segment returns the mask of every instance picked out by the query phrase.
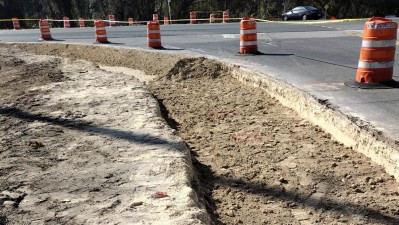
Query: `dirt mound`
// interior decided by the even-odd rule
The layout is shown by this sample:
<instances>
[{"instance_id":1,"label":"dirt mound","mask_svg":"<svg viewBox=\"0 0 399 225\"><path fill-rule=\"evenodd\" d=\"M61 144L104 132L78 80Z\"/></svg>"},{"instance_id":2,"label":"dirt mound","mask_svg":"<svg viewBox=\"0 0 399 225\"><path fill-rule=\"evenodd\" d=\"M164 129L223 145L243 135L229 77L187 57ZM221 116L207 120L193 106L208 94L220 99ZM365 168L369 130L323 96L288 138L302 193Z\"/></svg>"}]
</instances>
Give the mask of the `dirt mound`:
<instances>
[{"instance_id":1,"label":"dirt mound","mask_svg":"<svg viewBox=\"0 0 399 225\"><path fill-rule=\"evenodd\" d=\"M230 67L222 63L202 57L196 58L192 58L181 55L173 55L173 58L168 54L160 52L146 52L136 50L107 47L77 45L61 44L14 44L11 46L39 54L50 55L78 59L82 59L104 65L112 66L125 67L141 70L148 74L153 74L161 78L177 80L184 80L190 78L196 78L204 76L215 78L229 73ZM0 44L0 46L11 47L8 45L4 45Z\"/></svg>"},{"instance_id":2,"label":"dirt mound","mask_svg":"<svg viewBox=\"0 0 399 225\"><path fill-rule=\"evenodd\" d=\"M32 55L27 55L28 62L23 61L25 60L13 56L16 52L16 50L6 49L0 49L0 54L5 56L0 58L0 63L2 75L2 80L0 83L0 94L3 98L4 104L11 106L16 106L24 108L28 107L30 102L28 101L33 101L33 97L38 94L38 90L26 88L29 87L34 87L40 85L45 85L49 83L63 81L67 79L63 74L60 68L60 59L53 58L49 60L45 60L44 57L39 57Z\"/></svg>"},{"instance_id":3,"label":"dirt mound","mask_svg":"<svg viewBox=\"0 0 399 225\"><path fill-rule=\"evenodd\" d=\"M221 76L227 75L229 71L229 67L228 67L221 63L201 57L199 58L188 58L179 60L171 70L166 74L162 74L158 77L161 79L164 78L177 81L180 81L192 78L199 78L204 77L217 78Z\"/></svg>"},{"instance_id":4,"label":"dirt mound","mask_svg":"<svg viewBox=\"0 0 399 225\"><path fill-rule=\"evenodd\" d=\"M58 44L44 43L42 44L12 44L11 46L7 44L0 44L3 47L12 47L17 48L38 54L57 56L76 59L81 59L109 66L115 66L132 68L143 71L147 74L152 75L163 75L168 73L176 64L180 60L187 57L176 55L172 57L168 54L160 52L153 52L149 51L147 52L131 49L108 47L64 44Z\"/></svg>"}]
</instances>

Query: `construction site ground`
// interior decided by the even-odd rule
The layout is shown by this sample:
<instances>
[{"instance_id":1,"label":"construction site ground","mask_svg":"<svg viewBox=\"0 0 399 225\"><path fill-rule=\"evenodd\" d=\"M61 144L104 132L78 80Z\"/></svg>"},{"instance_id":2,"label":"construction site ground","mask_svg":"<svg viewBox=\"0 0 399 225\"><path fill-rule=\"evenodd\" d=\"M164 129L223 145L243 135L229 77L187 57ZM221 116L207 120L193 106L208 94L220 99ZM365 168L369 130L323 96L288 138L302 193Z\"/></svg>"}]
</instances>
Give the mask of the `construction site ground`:
<instances>
[{"instance_id":1,"label":"construction site ground","mask_svg":"<svg viewBox=\"0 0 399 225\"><path fill-rule=\"evenodd\" d=\"M155 52L140 52L133 50L122 57L117 49L97 47L95 53L91 47L66 45L28 45L1 46L0 51L0 224L223 224L227 225L252 224L292 224L296 225L319 224L399 224L399 192L396 180L365 156L343 145L317 126L302 118L260 89L245 85L231 76L227 66L214 60L177 55L164 57Z\"/></svg>"}]
</instances>

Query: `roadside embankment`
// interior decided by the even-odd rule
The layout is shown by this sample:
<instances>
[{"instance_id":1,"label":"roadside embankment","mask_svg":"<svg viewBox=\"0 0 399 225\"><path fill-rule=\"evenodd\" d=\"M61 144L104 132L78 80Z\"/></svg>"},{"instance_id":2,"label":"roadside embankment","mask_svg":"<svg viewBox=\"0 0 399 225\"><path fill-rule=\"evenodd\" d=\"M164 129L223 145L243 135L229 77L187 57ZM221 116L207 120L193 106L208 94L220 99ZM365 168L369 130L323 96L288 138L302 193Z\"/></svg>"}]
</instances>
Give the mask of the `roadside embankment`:
<instances>
[{"instance_id":1,"label":"roadside embankment","mask_svg":"<svg viewBox=\"0 0 399 225\"><path fill-rule=\"evenodd\" d=\"M157 134L164 129L167 136L180 143L175 147L181 150L149 157L144 152L158 153L158 149L128 149L128 144L113 138L103 140L95 134L88 143L99 147L115 141L116 145L127 144L115 153L109 148L104 148L101 152L111 163L113 159L129 160L137 152L142 153L143 164L138 161L105 179L115 180L114 185L125 180L116 178L130 173L139 175L130 177L130 181L152 179L157 184L165 184L157 179L174 173L177 180L167 178L164 182L185 181L189 191L191 186L197 193L189 192L183 196L193 198L190 214L184 208L179 212L168 214L178 209L175 204L173 195L179 195L176 187L170 196L159 201L143 198L131 202L132 210L141 210L144 222L152 215L143 211L147 207L164 207L167 221L175 216L180 221L186 216L205 223L209 222L201 207L202 202L216 224L334 224L346 223L359 224L398 224L399 220L397 183L393 176L398 177L396 167L397 144L365 122L342 113L327 101L320 100L280 80L234 65L230 65L202 57L196 58L185 55L153 51L106 47L63 44L2 44L1 47L18 48L38 54L58 56L68 59L58 58L66 68L83 59L93 63L92 68L103 68L109 71L120 71L118 75L103 73L94 76L82 70L71 79L55 79L53 96L56 97L64 83L83 84L80 88L68 87L70 91L57 98L60 104L76 100L77 93L86 93L84 99L92 99L85 109L73 108L81 105L66 104L58 109L58 113L65 111L66 116L81 117L81 112L92 111L95 124L99 122L102 128L93 131L106 131L110 129L147 128L136 120L145 116L141 111L147 102L154 109L154 97L158 100L163 116L172 130L159 119L150 115L150 121L157 123L150 127ZM142 70L153 80L145 79L149 93L141 88L132 88L148 100L141 101L143 107L135 103L136 96L121 87L132 84L129 77L144 76L119 67ZM104 213L109 213L124 206L124 201L115 196L109 204L104 206ZM43 101L42 95L37 95L36 100L27 102L34 108L48 102ZM175 134L179 135L190 150L192 165L187 158L186 150ZM160 162L158 169L140 172L140 168ZM94 86L85 91L84 79L92 80ZM98 106L109 113L104 117L96 114ZM169 160L177 156L177 163L165 161L165 167L161 167L163 159ZM125 215L140 215L119 210L115 212ZM123 194L128 198L135 198L127 192ZM182 172L181 181L178 175L174 170ZM91 114L84 113L83 122ZM116 132L124 137L126 133ZM81 126L91 127L90 123ZM119 94L107 96L114 92ZM162 215L156 212L155 217ZM107 98L100 101L95 99Z\"/></svg>"},{"instance_id":2,"label":"roadside embankment","mask_svg":"<svg viewBox=\"0 0 399 225\"><path fill-rule=\"evenodd\" d=\"M384 134L370 126L367 122L351 116L342 114L338 109L327 102L320 101L314 97L278 79L271 78L264 74L255 73L247 68L240 68L236 66L221 64L216 68L212 68L206 72L216 73L220 73L220 68L230 73L239 80L250 85L264 89L272 96L277 98L284 105L295 110L303 117L322 127L326 132L331 133L333 137L347 146L351 147L369 157L375 162L381 165L392 175L399 179L399 167L397 166L399 162L399 140L395 140L385 137ZM182 63L182 59L187 58L187 56L176 54L171 55L166 53L118 48L107 48L107 51L101 51L101 47L93 46L61 44L3 44L0 46L16 47L39 54L54 55L62 57L81 59L105 65L132 68L143 71L148 74L159 75L170 74L167 76L175 76L176 70L182 67L186 69L185 73L189 73L191 69L188 69L196 64Z\"/></svg>"}]
</instances>

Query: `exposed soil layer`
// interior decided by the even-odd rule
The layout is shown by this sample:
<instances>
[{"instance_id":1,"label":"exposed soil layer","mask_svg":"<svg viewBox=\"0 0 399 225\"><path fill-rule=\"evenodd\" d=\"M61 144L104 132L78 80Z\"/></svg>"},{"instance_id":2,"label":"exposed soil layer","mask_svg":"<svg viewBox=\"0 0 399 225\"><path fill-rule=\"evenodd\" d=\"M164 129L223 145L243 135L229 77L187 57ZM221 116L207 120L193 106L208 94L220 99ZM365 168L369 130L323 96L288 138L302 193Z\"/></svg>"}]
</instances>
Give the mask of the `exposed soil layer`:
<instances>
[{"instance_id":1,"label":"exposed soil layer","mask_svg":"<svg viewBox=\"0 0 399 225\"><path fill-rule=\"evenodd\" d=\"M184 143L166 123L160 114L158 104L146 87L135 76L145 76L139 71L133 71L133 74L113 73L102 70L95 64L81 60L36 55L12 49L0 48L0 180L0 224L17 225L26 224L147 224L182 225L206 224L209 220L209 216L199 202L190 184L192 177L191 162L188 150Z\"/></svg>"},{"instance_id":2,"label":"exposed soil layer","mask_svg":"<svg viewBox=\"0 0 399 225\"><path fill-rule=\"evenodd\" d=\"M206 196L209 202L208 209L213 215L218 224L375 224L399 224L399 194L397 184L393 178L385 173L382 168L372 163L365 157L333 140L321 129L298 117L295 112L281 106L277 101L258 89L246 86L227 75L215 77L212 73L205 73L200 77L183 80L179 79L170 79L166 76L151 84L150 89L168 110L169 117L176 121L180 136L187 142L193 153L193 160Z\"/></svg>"},{"instance_id":3,"label":"exposed soil layer","mask_svg":"<svg viewBox=\"0 0 399 225\"><path fill-rule=\"evenodd\" d=\"M156 63L149 63L151 58L158 59L157 53L146 54L127 53L121 57L121 50L101 52L101 48L96 48L99 54L94 54L83 47L68 47L41 48L34 46L24 48L40 53L82 58L91 61L109 65L136 68L159 77L150 84L150 90L163 106L171 125L176 127L179 135L184 139L191 150L194 167L199 178L198 194L207 200L207 208L216 224L293 224L297 225L316 224L399 224L399 198L398 185L393 177L385 173L381 167L373 163L369 159L334 140L320 128L297 116L295 112L284 107L277 101L261 90L247 86L229 76L229 69L223 65L203 58L193 59L180 56ZM40 141L24 139L26 134L20 134L32 121L11 120L1 117L1 134L12 131L17 135L9 135L6 140L2 140L1 165L0 174L3 179L12 171L25 171L12 165L13 161L36 165L38 172L51 167L58 158L49 154L40 153L40 160L35 160L34 155L51 141L62 146L77 138L79 134L75 134L63 140L57 137L58 130L47 130L48 134L42 134ZM3 106L17 106L30 111L39 104L34 100L35 93L23 91L27 82L20 76L12 76L10 71L2 80L0 92ZM25 195L18 185L9 182L1 185L2 190L15 190L10 194L4 194L0 214L0 222L13 212L9 210L18 208L18 204ZM46 62L52 70L44 73L39 83L67 81L68 78L57 72L58 61ZM120 205L122 200L115 197L109 205L104 205L104 213L118 213L112 210ZM25 63L17 60L3 60L4 65L16 65ZM23 144L25 151L17 157L12 157ZM78 117L82 116L70 105L71 116ZM55 224L69 224L66 220L49 220ZM66 208L59 208L60 214L68 212ZM102 194L102 189L95 189L96 194ZM6 144L21 142L21 146ZM105 175L104 179L113 179ZM80 202L74 202L76 208ZM128 118L132 115L122 114ZM52 207L60 207L56 203ZM42 63L36 68L42 68ZM5 152L3 146L8 146ZM39 198L37 204L42 204ZM47 140L47 136L53 137Z\"/></svg>"}]
</instances>

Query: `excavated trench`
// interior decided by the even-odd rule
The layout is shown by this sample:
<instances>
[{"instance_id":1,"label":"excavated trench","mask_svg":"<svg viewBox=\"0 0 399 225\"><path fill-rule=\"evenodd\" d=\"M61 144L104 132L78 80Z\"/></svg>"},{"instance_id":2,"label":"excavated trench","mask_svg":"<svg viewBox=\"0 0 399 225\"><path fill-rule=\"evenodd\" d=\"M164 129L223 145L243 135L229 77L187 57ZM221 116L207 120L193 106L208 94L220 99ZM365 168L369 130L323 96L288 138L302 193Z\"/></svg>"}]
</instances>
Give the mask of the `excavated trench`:
<instances>
[{"instance_id":1,"label":"excavated trench","mask_svg":"<svg viewBox=\"0 0 399 225\"><path fill-rule=\"evenodd\" d=\"M399 224L399 194L394 176L399 177L391 156L397 152L397 145L369 126L364 126L362 121L342 114L336 109L285 83L251 71L204 58L191 58L181 55L171 56L157 52L148 52L125 49L92 47L78 45L26 44L14 44L1 47L11 47L42 54L81 59L104 65L133 68L158 76L147 85L159 103L163 115L171 127L177 130L178 135L183 138L190 150L195 173L198 179L194 179L193 185L215 224Z\"/></svg>"}]
</instances>

